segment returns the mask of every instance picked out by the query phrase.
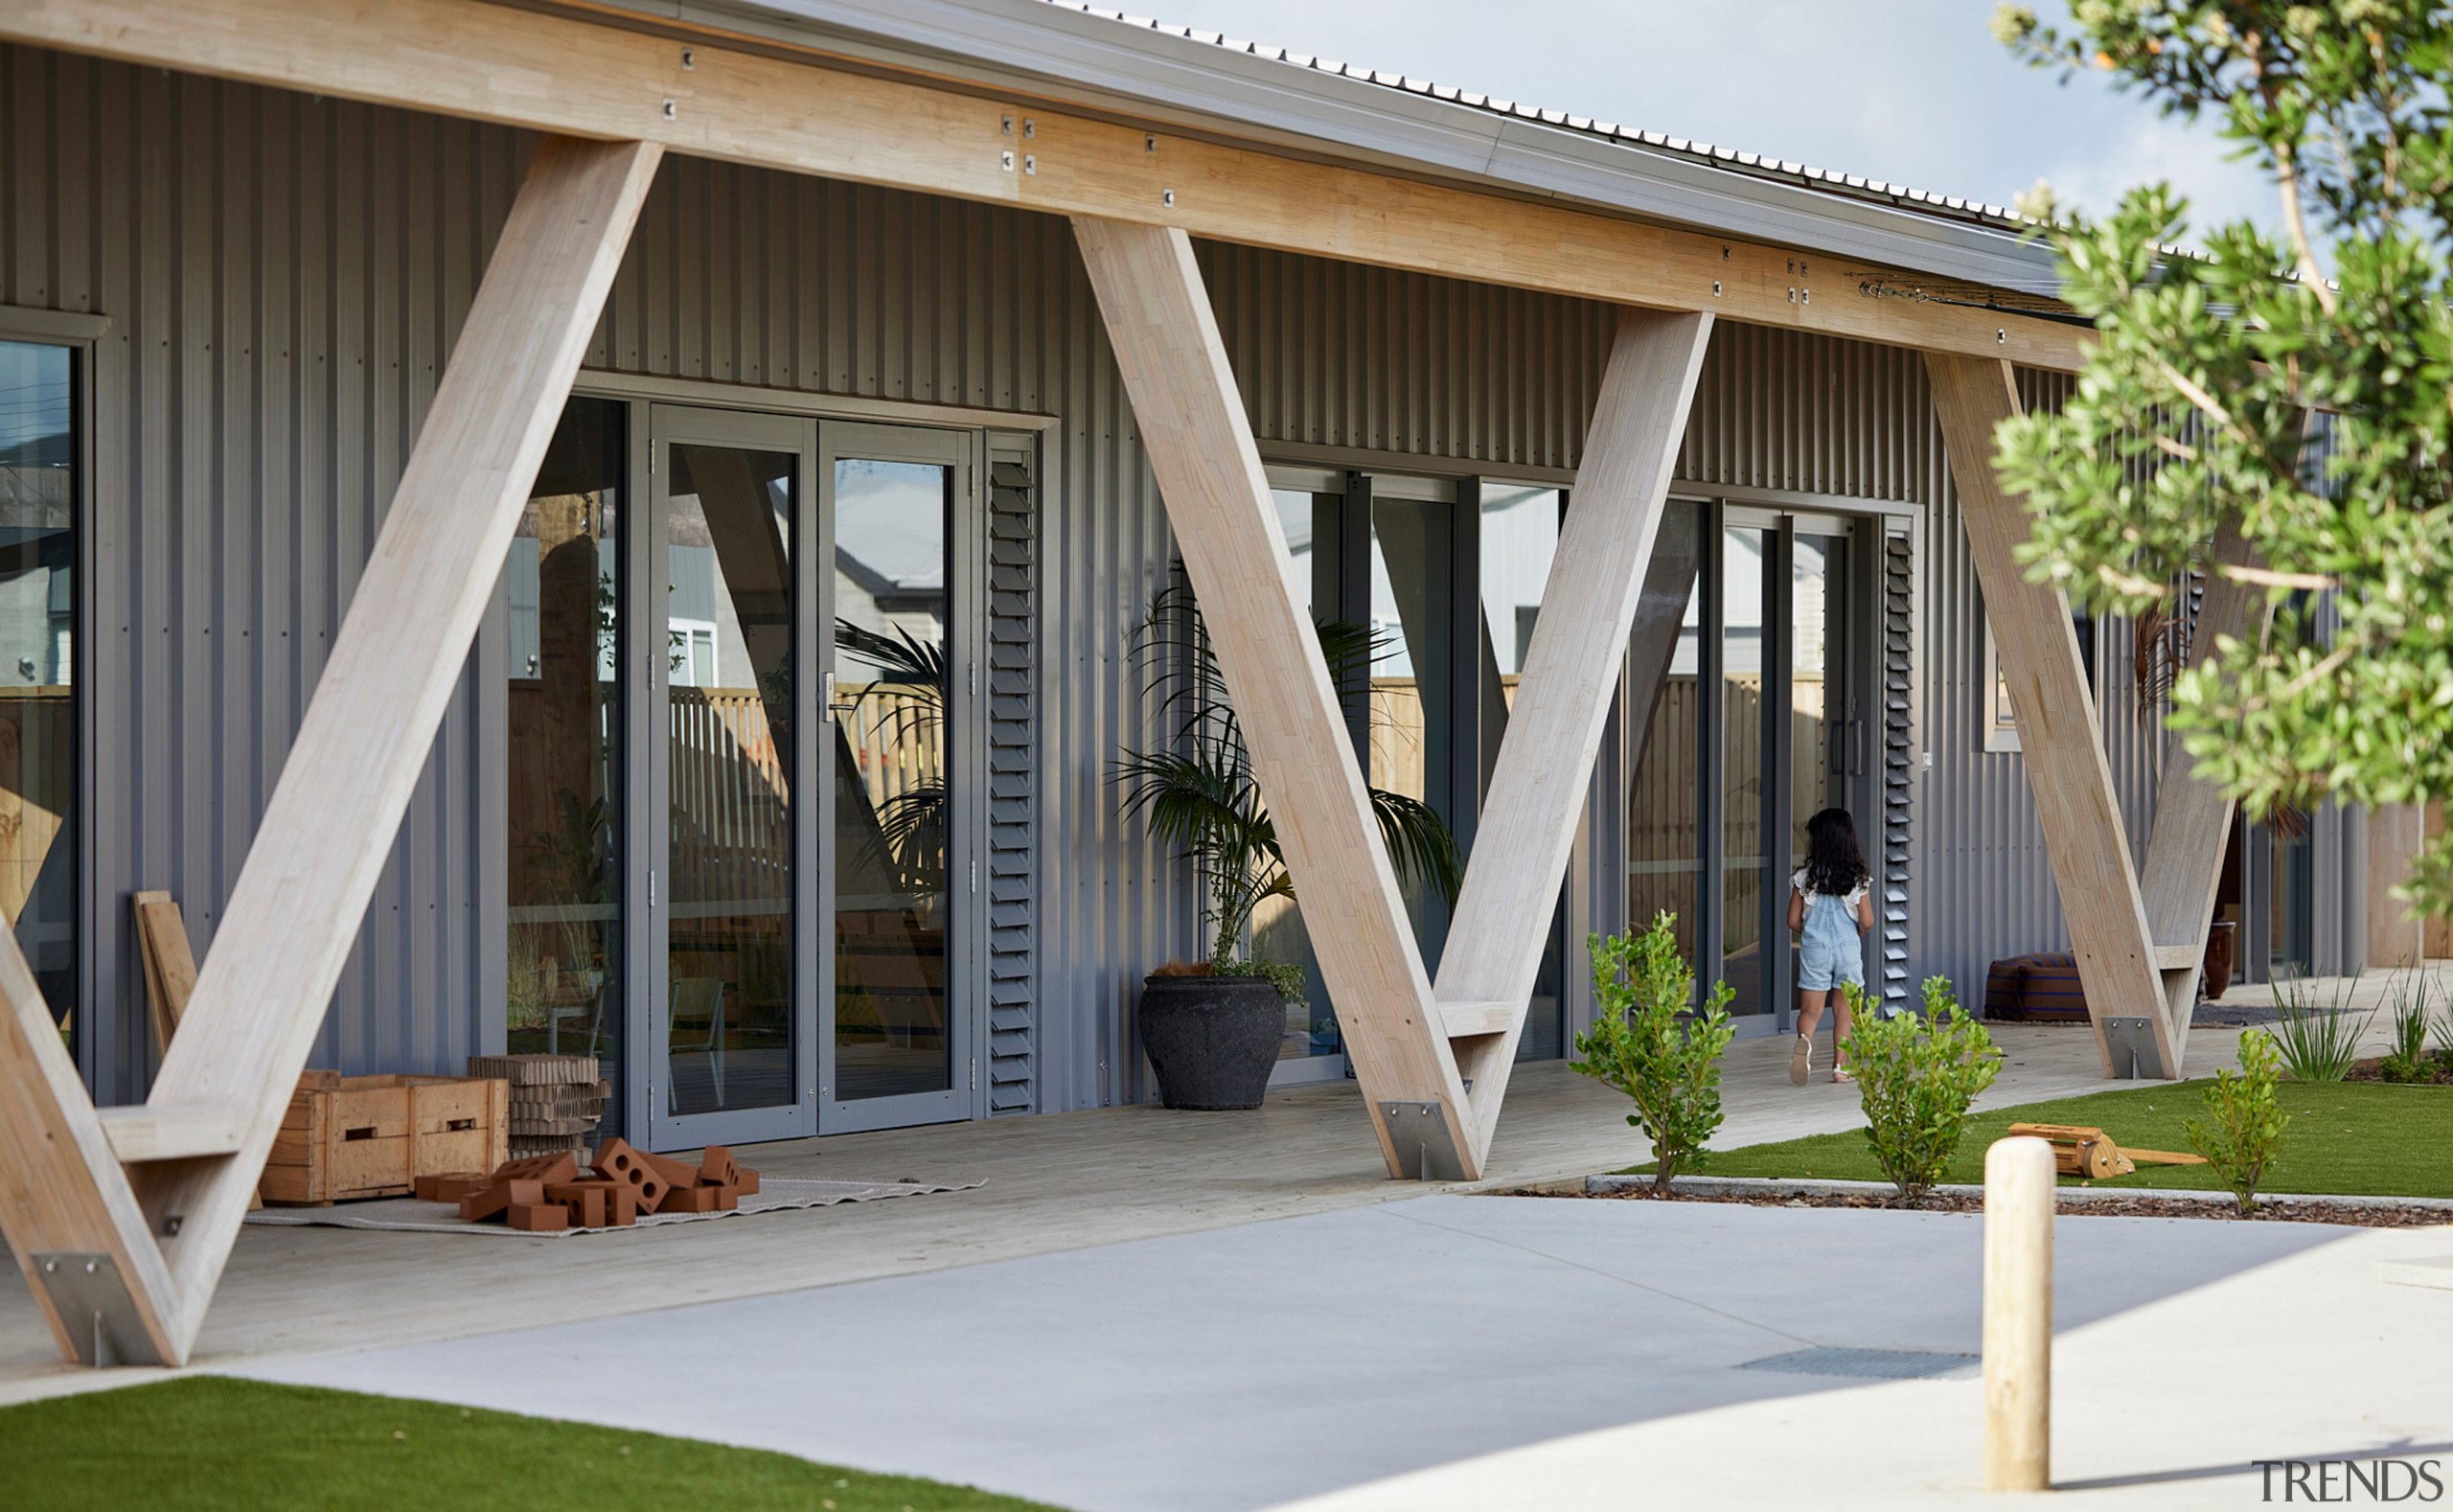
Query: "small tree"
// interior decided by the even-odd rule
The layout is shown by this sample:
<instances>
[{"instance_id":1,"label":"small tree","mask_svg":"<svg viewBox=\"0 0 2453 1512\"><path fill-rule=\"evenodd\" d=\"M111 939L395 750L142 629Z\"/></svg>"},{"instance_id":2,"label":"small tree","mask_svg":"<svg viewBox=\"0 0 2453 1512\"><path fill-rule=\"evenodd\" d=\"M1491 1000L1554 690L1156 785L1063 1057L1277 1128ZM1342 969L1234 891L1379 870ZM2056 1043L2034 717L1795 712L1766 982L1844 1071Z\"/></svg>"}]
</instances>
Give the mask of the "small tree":
<instances>
[{"instance_id":1,"label":"small tree","mask_svg":"<svg viewBox=\"0 0 2453 1512\"><path fill-rule=\"evenodd\" d=\"M1717 981L1699 1014L1689 1012L1695 977L1680 951L1674 932L1674 915L1663 910L1641 935L1588 936L1599 1013L1591 1030L1577 1037L1572 1069L1618 1089L1633 1100L1637 1110L1626 1118L1651 1140L1655 1157L1654 1190L1665 1193L1680 1167L1704 1165L1704 1146L1723 1121L1719 1086L1719 1059L1735 1033L1726 1010L1735 991Z\"/></svg>"},{"instance_id":2,"label":"small tree","mask_svg":"<svg viewBox=\"0 0 2453 1512\"><path fill-rule=\"evenodd\" d=\"M2201 1096L2208 1117L2188 1119L2183 1126L2189 1144L2226 1182L2235 1195L2239 1214L2245 1218L2256 1209L2256 1192L2278 1151L2290 1118L2280 1106L2280 1056L2272 1037L2259 1031L2242 1035L2239 1044L2239 1073L2218 1068L2215 1080L2205 1085Z\"/></svg>"},{"instance_id":3,"label":"small tree","mask_svg":"<svg viewBox=\"0 0 2453 1512\"><path fill-rule=\"evenodd\" d=\"M1867 1138L1877 1165L1906 1202L1917 1202L1938 1180L1960 1141L1971 1102L1993 1083L2001 1059L1983 1026L1964 1016L1955 999L1951 980L1938 974L1924 981L1924 1015L1903 1014L1887 1019L1870 1013L1864 990L1853 984L1843 984L1856 1018L1847 1056L1868 1121Z\"/></svg>"},{"instance_id":4,"label":"small tree","mask_svg":"<svg viewBox=\"0 0 2453 1512\"><path fill-rule=\"evenodd\" d=\"M2030 574L2114 613L2186 619L2189 569L2226 575L2263 590L2277 610L2271 635L2219 639L2173 681L2168 722L2202 773L2260 817L2331 799L2367 806L2415 803L2453 793L2453 418L2444 397L2453 377L2453 118L2445 84L2453 45L2453 11L2431 0L2083 0L2068 34L2041 26L2029 7L2003 5L1994 30L2012 50L2048 68L2100 71L2185 120L2208 114L2275 185L2281 239L2246 222L2204 230L2192 254L2166 252L2190 236L2186 204L2162 184L2133 190L2107 220L2070 216L2052 229L2066 301L2099 332L2073 393L2061 409L2006 421L1997 434L1998 469L2034 511ZM2453 835L2430 839L2408 886L2413 901L2439 912L2453 899ZM2252 560L2212 561L2210 543L2235 527Z\"/></svg>"}]
</instances>

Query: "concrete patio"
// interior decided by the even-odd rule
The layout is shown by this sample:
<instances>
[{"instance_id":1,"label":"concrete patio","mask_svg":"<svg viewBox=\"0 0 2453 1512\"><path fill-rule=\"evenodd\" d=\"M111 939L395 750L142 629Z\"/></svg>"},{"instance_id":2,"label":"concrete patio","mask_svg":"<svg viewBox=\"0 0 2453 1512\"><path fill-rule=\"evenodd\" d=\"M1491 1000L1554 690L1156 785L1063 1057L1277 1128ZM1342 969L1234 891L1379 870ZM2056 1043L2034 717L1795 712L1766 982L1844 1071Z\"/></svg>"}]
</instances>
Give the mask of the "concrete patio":
<instances>
[{"instance_id":1,"label":"concrete patio","mask_svg":"<svg viewBox=\"0 0 2453 1512\"><path fill-rule=\"evenodd\" d=\"M1981 1219L1967 1215L1439 1196L667 1312L398 1348L241 1364L242 1375L535 1412L786 1451L818 1460L982 1485L1086 1512L1242 1512L1318 1496L1317 1512L1660 1507L1884 1507L1986 1501L1977 1490L1983 1391L1978 1380L1863 1382L1742 1367L1814 1345L1968 1354L1979 1348ZM2453 1318L2453 1293L2384 1285L2376 1260L2453 1249L2453 1232L2088 1217L2058 1225L2058 1478L2121 1507L2241 1505L2256 1501L2251 1459L2445 1448L2453 1423L2442 1340Z\"/></svg>"},{"instance_id":2,"label":"concrete patio","mask_svg":"<svg viewBox=\"0 0 2453 1512\"><path fill-rule=\"evenodd\" d=\"M987 1181L976 1191L573 1239L536 1239L247 1226L205 1325L195 1363L219 1369L297 1353L379 1348L820 1287L1402 1201L1436 1189L1387 1180L1352 1084L1312 1087L1273 1095L1258 1114L1181 1114L1142 1107L825 1138L757 1147L749 1159L769 1174ZM1553 1062L1518 1071L1486 1189L1625 1167L1647 1154L1619 1096ZM1733 1044L1727 1062L1725 1147L1853 1127L1861 1117L1854 1089L1820 1080L1800 1089L1787 1083L1785 1043L1754 1039ZM2083 1029L1995 1025L2006 1065L1985 1101L1996 1106L2106 1088ZM143 1372L94 1373L61 1365L18 1273L0 1279L0 1402L140 1378ZM2190 1041L2189 1071L2201 1076L2232 1062L2238 1030L2201 1026ZM2382 973L2354 986L2353 1001L2371 1004L2386 990ZM2260 988L2235 990L2232 1002L2263 1005L2268 995Z\"/></svg>"}]
</instances>

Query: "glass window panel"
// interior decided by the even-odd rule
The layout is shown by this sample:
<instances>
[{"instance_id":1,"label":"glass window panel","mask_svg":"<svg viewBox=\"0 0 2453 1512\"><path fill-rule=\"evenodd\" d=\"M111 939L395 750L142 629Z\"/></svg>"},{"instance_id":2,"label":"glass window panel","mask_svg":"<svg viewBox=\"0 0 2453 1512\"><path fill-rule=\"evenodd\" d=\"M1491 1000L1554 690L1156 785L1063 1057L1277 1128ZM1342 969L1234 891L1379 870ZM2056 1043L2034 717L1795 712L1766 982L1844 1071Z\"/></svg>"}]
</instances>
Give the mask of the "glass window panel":
<instances>
[{"instance_id":1,"label":"glass window panel","mask_svg":"<svg viewBox=\"0 0 2453 1512\"><path fill-rule=\"evenodd\" d=\"M1786 908L1788 877L1806 863L1806 823L1818 811L1839 804L1841 795L1835 766L1839 719L1845 713L1837 707L1845 541L1838 538L1799 534L1793 538L1790 599L1791 634L1789 762L1790 831L1787 860L1771 882L1775 907ZM1791 966L1788 981L1797 983L1800 939L1788 934ZM1873 839L1858 815L1861 844Z\"/></svg>"},{"instance_id":2,"label":"glass window panel","mask_svg":"<svg viewBox=\"0 0 2453 1512\"><path fill-rule=\"evenodd\" d=\"M948 986L949 877L948 681L950 467L846 458L835 468L835 822L831 841L836 879L835 1095L843 1100L950 1089L952 1084Z\"/></svg>"},{"instance_id":3,"label":"glass window panel","mask_svg":"<svg viewBox=\"0 0 2453 1512\"><path fill-rule=\"evenodd\" d=\"M666 610L669 898L662 907L667 932L668 1111L683 1115L794 1102L791 794L793 578L790 561L798 455L715 446L674 444L666 506Z\"/></svg>"},{"instance_id":4,"label":"glass window panel","mask_svg":"<svg viewBox=\"0 0 2453 1512\"><path fill-rule=\"evenodd\" d=\"M1700 885L1706 838L1700 821L1698 764L1702 736L1700 549L1702 512L1694 505L1672 503L1664 515L1630 638L1629 704L1631 760L1627 813L1628 927L1641 931L1662 912L1671 913L1681 951L1695 966L1702 925Z\"/></svg>"},{"instance_id":5,"label":"glass window panel","mask_svg":"<svg viewBox=\"0 0 2453 1512\"><path fill-rule=\"evenodd\" d=\"M0 829L0 910L11 928L54 1019L67 1021L71 1042L82 1027L77 990L75 826L77 795L76 708L74 690L76 533L80 504L80 446L73 354L69 348L0 340L0 795L10 822Z\"/></svg>"},{"instance_id":6,"label":"glass window panel","mask_svg":"<svg viewBox=\"0 0 2453 1512\"><path fill-rule=\"evenodd\" d=\"M1416 800L1453 827L1456 823L1452 755L1455 742L1454 598L1451 503L1378 497L1372 503L1370 630L1374 648L1369 678L1369 779L1372 787ZM1427 968L1435 971L1447 925L1447 903L1433 882L1399 869L1401 885Z\"/></svg>"},{"instance_id":7,"label":"glass window panel","mask_svg":"<svg viewBox=\"0 0 2453 1512\"><path fill-rule=\"evenodd\" d=\"M510 1052L597 1055L608 1078L618 1074L623 1024L620 883L623 846L621 691L615 676L620 620L617 587L624 445L624 405L582 397L568 402L517 528L505 567L510 616L507 657L506 1040Z\"/></svg>"},{"instance_id":8,"label":"glass window panel","mask_svg":"<svg viewBox=\"0 0 2453 1512\"><path fill-rule=\"evenodd\" d=\"M1558 545L1564 496L1559 489L1491 482L1480 486L1479 555L1480 623L1479 664L1475 671L1477 707L1478 794L1486 797ZM1564 1051L1561 985L1564 963L1562 941L1554 920L1530 997L1525 1028L1517 1047L1519 1060L1554 1059Z\"/></svg>"},{"instance_id":9,"label":"glass window panel","mask_svg":"<svg viewBox=\"0 0 2453 1512\"><path fill-rule=\"evenodd\" d=\"M1298 905L1282 898L1267 898L1255 906L1249 928L1249 949L1252 958L1298 965L1305 974L1304 1002L1287 1004L1287 1018L1280 1042L1281 1061L1341 1054L1343 1044ZM1335 494L1317 494L1297 490L1274 490L1273 498L1288 545L1294 580L1306 610L1318 619L1321 605L1335 605L1336 528L1342 500Z\"/></svg>"},{"instance_id":10,"label":"glass window panel","mask_svg":"<svg viewBox=\"0 0 2453 1512\"><path fill-rule=\"evenodd\" d=\"M1723 636L1722 714L1723 756L1719 776L1722 804L1722 976L1736 993L1732 1013L1766 1012L1762 955L1765 890L1763 672L1765 663L1766 532L1756 527L1725 527L1722 568Z\"/></svg>"}]
</instances>

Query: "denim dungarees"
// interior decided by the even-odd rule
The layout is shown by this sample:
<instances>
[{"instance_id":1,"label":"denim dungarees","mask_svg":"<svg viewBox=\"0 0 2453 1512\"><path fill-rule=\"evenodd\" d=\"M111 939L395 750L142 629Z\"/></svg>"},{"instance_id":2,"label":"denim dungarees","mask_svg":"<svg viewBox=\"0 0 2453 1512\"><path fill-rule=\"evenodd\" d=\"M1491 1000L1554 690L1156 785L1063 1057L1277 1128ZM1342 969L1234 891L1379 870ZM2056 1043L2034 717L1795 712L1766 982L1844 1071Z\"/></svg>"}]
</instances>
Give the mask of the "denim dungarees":
<instances>
[{"instance_id":1,"label":"denim dungarees","mask_svg":"<svg viewBox=\"0 0 2453 1512\"><path fill-rule=\"evenodd\" d=\"M1805 900L1799 986L1805 991L1827 992L1842 982L1864 986L1860 934L1856 913L1856 901L1864 895L1862 887L1844 898L1816 893L1809 888L1802 870L1793 877L1793 883Z\"/></svg>"}]
</instances>

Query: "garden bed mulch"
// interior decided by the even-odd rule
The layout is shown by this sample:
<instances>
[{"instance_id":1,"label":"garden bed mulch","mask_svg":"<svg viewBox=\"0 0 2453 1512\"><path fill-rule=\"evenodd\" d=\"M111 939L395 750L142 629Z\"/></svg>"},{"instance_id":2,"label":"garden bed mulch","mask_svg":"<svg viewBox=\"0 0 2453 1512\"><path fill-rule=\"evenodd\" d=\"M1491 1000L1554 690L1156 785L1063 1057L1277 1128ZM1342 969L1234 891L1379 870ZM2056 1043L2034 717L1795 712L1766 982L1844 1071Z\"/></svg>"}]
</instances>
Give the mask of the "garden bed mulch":
<instances>
[{"instance_id":1,"label":"garden bed mulch","mask_svg":"<svg viewBox=\"0 0 2453 1512\"><path fill-rule=\"evenodd\" d=\"M2374 1083L2388 1081L2383 1072L2383 1057L2372 1057L2355 1062L2345 1076L2346 1081ZM2419 1086L2453 1086L2453 1067L2439 1055L2428 1063L2434 1067L2434 1076L2426 1081L2396 1084Z\"/></svg>"},{"instance_id":2,"label":"garden bed mulch","mask_svg":"<svg viewBox=\"0 0 2453 1512\"><path fill-rule=\"evenodd\" d=\"M1656 1193L1650 1177L1596 1176L1585 1180L1499 1192L1494 1195L1616 1200L1721 1203L1758 1206L1877 1209L1937 1213L1982 1213L1983 1188L1960 1185L1937 1187L1915 1204L1904 1203L1890 1184L1745 1178L1678 1177L1667 1194ZM2248 1221L2314 1223L2373 1227L2453 1226L2453 1200L2328 1196L2286 1194L2262 1198ZM2060 1216L2109 1216L2242 1221L2229 1193L2062 1188L2055 1208Z\"/></svg>"}]
</instances>

